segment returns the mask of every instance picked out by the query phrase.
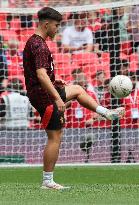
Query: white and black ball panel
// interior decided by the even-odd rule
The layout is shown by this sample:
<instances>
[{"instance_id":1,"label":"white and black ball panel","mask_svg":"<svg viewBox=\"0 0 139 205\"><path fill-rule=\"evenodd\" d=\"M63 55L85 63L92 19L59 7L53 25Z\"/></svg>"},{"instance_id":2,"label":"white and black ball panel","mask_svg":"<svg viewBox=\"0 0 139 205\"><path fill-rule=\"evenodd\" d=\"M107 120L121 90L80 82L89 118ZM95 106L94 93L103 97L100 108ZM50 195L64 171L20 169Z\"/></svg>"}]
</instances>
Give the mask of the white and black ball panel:
<instances>
[{"instance_id":1,"label":"white and black ball panel","mask_svg":"<svg viewBox=\"0 0 139 205\"><path fill-rule=\"evenodd\" d=\"M133 88L132 82L129 77L122 75L118 75L114 77L110 82L109 87L110 93L114 96L118 98L123 98L128 96L131 92Z\"/></svg>"}]
</instances>

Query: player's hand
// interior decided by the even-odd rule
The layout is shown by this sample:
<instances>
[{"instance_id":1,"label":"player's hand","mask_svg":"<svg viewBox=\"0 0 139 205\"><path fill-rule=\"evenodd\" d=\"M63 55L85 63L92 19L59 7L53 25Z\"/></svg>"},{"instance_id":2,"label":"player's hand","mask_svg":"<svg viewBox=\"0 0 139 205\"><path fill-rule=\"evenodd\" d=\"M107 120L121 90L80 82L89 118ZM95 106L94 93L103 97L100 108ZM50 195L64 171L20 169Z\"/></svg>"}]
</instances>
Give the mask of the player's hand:
<instances>
[{"instance_id":1,"label":"player's hand","mask_svg":"<svg viewBox=\"0 0 139 205\"><path fill-rule=\"evenodd\" d=\"M55 100L56 105L57 105L59 113L60 112L64 112L66 108L65 104L60 97L59 99Z\"/></svg>"}]
</instances>

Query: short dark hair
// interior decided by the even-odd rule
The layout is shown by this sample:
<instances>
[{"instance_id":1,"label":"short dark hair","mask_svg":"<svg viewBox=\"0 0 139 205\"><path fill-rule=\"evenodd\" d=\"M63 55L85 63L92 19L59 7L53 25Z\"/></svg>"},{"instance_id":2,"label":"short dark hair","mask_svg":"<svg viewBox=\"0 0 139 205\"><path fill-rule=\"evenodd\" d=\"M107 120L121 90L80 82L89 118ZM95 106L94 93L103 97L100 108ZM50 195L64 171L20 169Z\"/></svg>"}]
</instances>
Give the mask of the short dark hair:
<instances>
[{"instance_id":1,"label":"short dark hair","mask_svg":"<svg viewBox=\"0 0 139 205\"><path fill-rule=\"evenodd\" d=\"M55 20L59 22L62 20L62 16L59 12L52 8L48 7L43 7L40 11L39 9L37 16L38 14L38 17L39 21L43 21L48 19L53 20Z\"/></svg>"}]
</instances>

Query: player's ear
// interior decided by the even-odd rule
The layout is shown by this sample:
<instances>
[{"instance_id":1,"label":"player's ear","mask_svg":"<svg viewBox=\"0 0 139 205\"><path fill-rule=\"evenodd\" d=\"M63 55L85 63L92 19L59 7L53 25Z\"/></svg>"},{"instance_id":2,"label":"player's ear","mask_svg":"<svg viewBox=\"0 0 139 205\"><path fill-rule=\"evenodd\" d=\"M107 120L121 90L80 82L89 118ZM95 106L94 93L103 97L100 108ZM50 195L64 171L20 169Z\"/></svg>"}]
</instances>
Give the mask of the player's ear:
<instances>
[{"instance_id":1,"label":"player's ear","mask_svg":"<svg viewBox=\"0 0 139 205\"><path fill-rule=\"evenodd\" d=\"M49 23L50 22L46 20L45 23L45 27L47 28Z\"/></svg>"}]
</instances>

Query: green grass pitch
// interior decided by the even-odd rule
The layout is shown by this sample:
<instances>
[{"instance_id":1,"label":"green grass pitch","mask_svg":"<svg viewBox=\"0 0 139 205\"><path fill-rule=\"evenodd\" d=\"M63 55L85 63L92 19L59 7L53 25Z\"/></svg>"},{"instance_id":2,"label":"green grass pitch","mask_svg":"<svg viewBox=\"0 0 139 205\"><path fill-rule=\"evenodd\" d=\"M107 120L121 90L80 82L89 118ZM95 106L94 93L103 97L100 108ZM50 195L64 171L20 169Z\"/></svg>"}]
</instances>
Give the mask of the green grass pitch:
<instances>
[{"instance_id":1,"label":"green grass pitch","mask_svg":"<svg viewBox=\"0 0 139 205\"><path fill-rule=\"evenodd\" d=\"M55 174L55 181L65 185L71 186L70 190L59 191L49 190L41 190L40 188L42 176L42 168L0 168L0 205L139 205L139 166L92 166L90 167L56 167Z\"/></svg>"}]
</instances>

